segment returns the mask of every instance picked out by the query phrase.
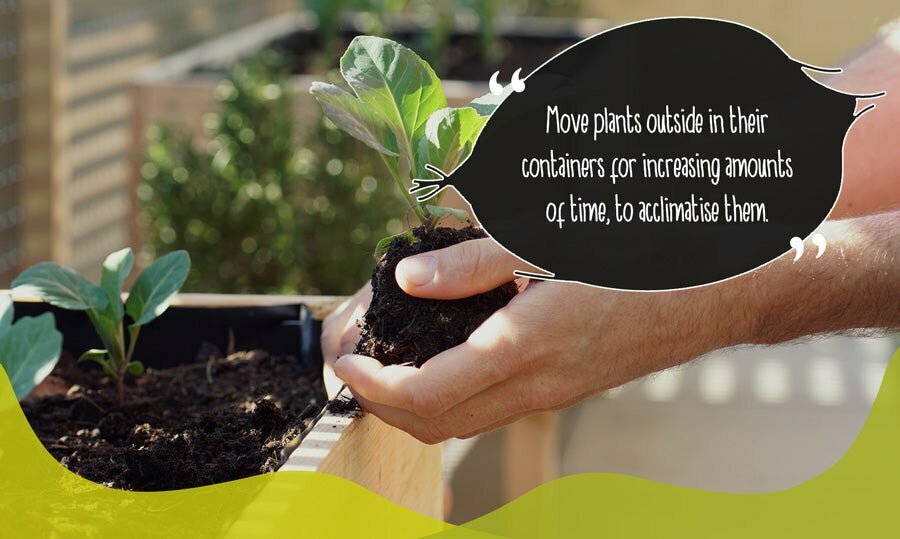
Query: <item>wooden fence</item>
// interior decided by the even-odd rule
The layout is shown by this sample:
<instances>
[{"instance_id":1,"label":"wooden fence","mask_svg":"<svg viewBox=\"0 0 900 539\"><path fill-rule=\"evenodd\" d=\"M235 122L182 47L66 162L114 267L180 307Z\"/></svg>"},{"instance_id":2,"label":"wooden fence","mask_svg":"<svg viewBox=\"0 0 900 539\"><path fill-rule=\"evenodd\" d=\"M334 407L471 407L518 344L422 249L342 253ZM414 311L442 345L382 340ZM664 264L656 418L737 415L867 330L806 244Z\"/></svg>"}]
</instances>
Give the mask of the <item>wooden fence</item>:
<instances>
[{"instance_id":1,"label":"wooden fence","mask_svg":"<svg viewBox=\"0 0 900 539\"><path fill-rule=\"evenodd\" d=\"M25 266L40 260L54 260L93 275L108 252L130 244L134 232L129 155L136 141L130 123L133 96L128 87L136 71L165 56L199 42L293 8L294 0L154 0L0 0L0 288Z\"/></svg>"},{"instance_id":2,"label":"wooden fence","mask_svg":"<svg viewBox=\"0 0 900 539\"><path fill-rule=\"evenodd\" d=\"M19 202L19 191L22 174L22 168L19 159L20 133L19 112L20 80L18 75L19 37L19 0L0 0L0 287L12 277L21 256L19 237L21 214Z\"/></svg>"}]
</instances>

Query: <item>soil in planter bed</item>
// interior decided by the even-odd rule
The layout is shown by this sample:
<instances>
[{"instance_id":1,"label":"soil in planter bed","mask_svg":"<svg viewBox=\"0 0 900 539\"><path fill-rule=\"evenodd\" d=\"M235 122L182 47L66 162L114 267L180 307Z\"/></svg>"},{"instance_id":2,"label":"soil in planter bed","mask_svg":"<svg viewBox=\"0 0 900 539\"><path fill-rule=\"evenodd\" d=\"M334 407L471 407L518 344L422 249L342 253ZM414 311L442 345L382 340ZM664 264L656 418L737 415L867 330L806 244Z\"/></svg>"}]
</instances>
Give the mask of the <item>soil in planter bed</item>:
<instances>
[{"instance_id":1,"label":"soil in planter bed","mask_svg":"<svg viewBox=\"0 0 900 539\"><path fill-rule=\"evenodd\" d=\"M412 297L401 290L395 279L395 269L400 260L412 255L447 247L464 241L486 237L486 233L481 229L470 226L462 229L442 228L426 231L425 227L417 227L413 232L417 240L413 244L404 236L393 240L387 253L379 260L372 277L373 299L361 323L361 337L354 352L374 357L384 364L398 364L413 362L418 366L439 353L464 342L474 330L492 314L507 304L517 293L517 285L512 281L486 293L458 300L435 300Z\"/></svg>"},{"instance_id":2,"label":"soil in planter bed","mask_svg":"<svg viewBox=\"0 0 900 539\"><path fill-rule=\"evenodd\" d=\"M307 370L294 357L277 357L261 351L243 352L164 370L149 370L142 376L130 381L124 405L117 405L115 383L83 371L70 358L63 358L53 374L73 385L67 393L23 402L23 409L38 437L51 454L70 470L90 480L115 488L142 491L172 490L219 483L275 470L281 463L281 451L289 441L297 437L326 401L320 373Z\"/></svg>"}]
</instances>

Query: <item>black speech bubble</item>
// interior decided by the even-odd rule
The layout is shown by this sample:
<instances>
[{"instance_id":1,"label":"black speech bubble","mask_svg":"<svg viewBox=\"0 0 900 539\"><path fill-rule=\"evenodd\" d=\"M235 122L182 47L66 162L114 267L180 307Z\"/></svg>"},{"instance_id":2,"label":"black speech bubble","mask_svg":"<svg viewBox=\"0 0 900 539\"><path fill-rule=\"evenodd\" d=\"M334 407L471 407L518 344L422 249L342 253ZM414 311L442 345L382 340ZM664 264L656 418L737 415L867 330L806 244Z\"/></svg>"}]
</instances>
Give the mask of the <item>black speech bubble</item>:
<instances>
[{"instance_id":1,"label":"black speech bubble","mask_svg":"<svg viewBox=\"0 0 900 539\"><path fill-rule=\"evenodd\" d=\"M790 250L790 237L806 237L828 216L836 201L841 187L843 139L853 121L857 98L825 87L807 76L805 65L793 59L765 35L743 25L712 19L673 18L646 21L615 28L583 41L547 62L527 78L525 91L507 96L489 120L472 155L444 181L460 190L489 234L508 250L560 279L617 289L660 290L684 288L716 282L756 269ZM700 155L704 157L775 157L778 149L791 159L793 178L774 180L727 179L723 176L717 187L704 180L628 180L613 186L607 179L524 179L521 170L522 158L548 158L550 148L558 155L620 157ZM729 105L740 106L745 113L758 108L768 116L766 133L756 136L712 135L706 122L705 134L673 136L647 133L593 136L547 134L545 130L546 106L557 106L560 113L589 113L626 109L642 116L669 108L726 111ZM545 218L547 203L569 200L570 194L586 201L612 201L614 192L623 200L684 200L691 196L720 201L727 192L741 200L766 203L767 223L636 223L566 223L562 230Z\"/></svg>"}]
</instances>

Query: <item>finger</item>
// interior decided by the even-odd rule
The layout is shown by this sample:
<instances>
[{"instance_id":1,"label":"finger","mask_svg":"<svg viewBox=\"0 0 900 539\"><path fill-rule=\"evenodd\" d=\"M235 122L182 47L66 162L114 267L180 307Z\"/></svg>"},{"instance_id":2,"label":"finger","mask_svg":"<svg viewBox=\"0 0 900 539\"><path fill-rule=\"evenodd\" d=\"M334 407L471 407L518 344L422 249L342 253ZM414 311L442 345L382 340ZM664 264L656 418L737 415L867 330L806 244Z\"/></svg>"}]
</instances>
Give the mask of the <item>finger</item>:
<instances>
[{"instance_id":1,"label":"finger","mask_svg":"<svg viewBox=\"0 0 900 539\"><path fill-rule=\"evenodd\" d=\"M326 317L322 325L322 333L320 338L324 360L326 364L333 364L340 355L351 351L359 337L358 321L365 313L372 299L372 292L370 283L366 283L363 287L339 306Z\"/></svg>"},{"instance_id":2,"label":"finger","mask_svg":"<svg viewBox=\"0 0 900 539\"><path fill-rule=\"evenodd\" d=\"M372 296L371 286L368 282L359 291L349 298L325 318L322 326L321 343L324 362L323 367L323 382L325 386L327 397L334 398L344 383L336 374L333 368L335 362L340 355L352 351L359 338L360 329L357 322L364 315Z\"/></svg>"},{"instance_id":3,"label":"finger","mask_svg":"<svg viewBox=\"0 0 900 539\"><path fill-rule=\"evenodd\" d=\"M400 365L384 365L372 357L354 354L349 354L339 358L335 364L335 372L352 390L354 395L373 401L393 406L397 406L406 401L398 396L405 395L415 384L415 379L420 370L412 366Z\"/></svg>"},{"instance_id":4,"label":"finger","mask_svg":"<svg viewBox=\"0 0 900 539\"><path fill-rule=\"evenodd\" d=\"M469 438L493 431L515 422L527 416L539 413L563 410L571 407L599 392L598 390L591 390L574 397L566 400L556 405L541 409L533 410L519 413L489 425L466 433L457 437L464 439Z\"/></svg>"},{"instance_id":5,"label":"finger","mask_svg":"<svg viewBox=\"0 0 900 539\"><path fill-rule=\"evenodd\" d=\"M491 238L474 240L465 241L455 245L406 258L399 262L395 274L399 286L407 293L414 296L436 299L458 299L468 297L491 290L514 279L514 270L539 271L505 250Z\"/></svg>"},{"instance_id":6,"label":"finger","mask_svg":"<svg viewBox=\"0 0 900 539\"><path fill-rule=\"evenodd\" d=\"M344 383L335 372L332 365L326 363L323 367L323 382L326 392L326 396L330 399L335 398L340 391L344 384Z\"/></svg>"},{"instance_id":7,"label":"finger","mask_svg":"<svg viewBox=\"0 0 900 539\"><path fill-rule=\"evenodd\" d=\"M462 421L455 415L429 419L419 417L407 410L370 401L356 393L354 393L362 408L372 413L388 424L405 431L420 441L427 444L435 444L457 436L483 424L493 424L499 419L487 410L479 410L477 415ZM502 413L498 411L493 413Z\"/></svg>"},{"instance_id":8,"label":"finger","mask_svg":"<svg viewBox=\"0 0 900 539\"><path fill-rule=\"evenodd\" d=\"M381 365L377 360L366 356L350 355L341 357L335 365L336 373L358 393L368 400L409 411L420 417L433 418L494 385L513 376L532 363L529 351L521 349L515 342L515 323L505 309L501 309L476 329L466 342L439 354L428 361L420 368Z\"/></svg>"},{"instance_id":9,"label":"finger","mask_svg":"<svg viewBox=\"0 0 900 539\"><path fill-rule=\"evenodd\" d=\"M495 425L500 426L510 422L520 416L555 407L565 400L561 387L545 374L527 374L496 385L451 409L446 413L436 418L423 418L405 409L393 407L370 401L355 393L362 406L386 422L409 433L424 443L433 444L447 439L485 430Z\"/></svg>"}]
</instances>

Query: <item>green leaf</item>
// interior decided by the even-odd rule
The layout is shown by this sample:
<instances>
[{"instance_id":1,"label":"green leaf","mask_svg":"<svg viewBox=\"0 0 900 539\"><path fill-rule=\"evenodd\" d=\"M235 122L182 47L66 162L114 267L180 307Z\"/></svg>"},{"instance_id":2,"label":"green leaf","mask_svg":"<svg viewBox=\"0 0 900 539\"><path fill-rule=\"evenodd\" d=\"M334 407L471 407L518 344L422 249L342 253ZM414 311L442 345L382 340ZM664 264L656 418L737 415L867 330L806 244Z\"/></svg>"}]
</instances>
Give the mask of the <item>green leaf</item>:
<instances>
[{"instance_id":1,"label":"green leaf","mask_svg":"<svg viewBox=\"0 0 900 539\"><path fill-rule=\"evenodd\" d=\"M396 138L385 122L384 118L354 96L335 85L322 82L313 82L309 92L319 101L325 115L337 126L372 148L386 155L394 157L398 156Z\"/></svg>"},{"instance_id":2,"label":"green leaf","mask_svg":"<svg viewBox=\"0 0 900 539\"><path fill-rule=\"evenodd\" d=\"M97 358L104 359L108 356L108 351L104 349L90 349L86 351L79 357L78 362L87 361L93 361L97 359Z\"/></svg>"},{"instance_id":3,"label":"green leaf","mask_svg":"<svg viewBox=\"0 0 900 539\"><path fill-rule=\"evenodd\" d=\"M469 220L469 215L465 210L447 207L426 205L426 209L430 215L439 218L439 219L449 215L464 223Z\"/></svg>"},{"instance_id":4,"label":"green leaf","mask_svg":"<svg viewBox=\"0 0 900 539\"><path fill-rule=\"evenodd\" d=\"M128 369L127 367L128 372L134 376L138 376L142 374L145 369L143 363L139 361L133 361L128 364Z\"/></svg>"},{"instance_id":5,"label":"green leaf","mask_svg":"<svg viewBox=\"0 0 900 539\"><path fill-rule=\"evenodd\" d=\"M388 250L394 239L401 237L406 237L411 245L420 241L415 236L412 230L407 231L384 238L377 243L374 255L376 260L381 258Z\"/></svg>"},{"instance_id":6,"label":"green leaf","mask_svg":"<svg viewBox=\"0 0 900 539\"><path fill-rule=\"evenodd\" d=\"M133 256L131 248L126 248L109 255L104 262L101 272L101 286L107 297L108 303L105 314L117 324L123 319L124 309L121 295L123 284L133 266Z\"/></svg>"},{"instance_id":7,"label":"green leaf","mask_svg":"<svg viewBox=\"0 0 900 539\"><path fill-rule=\"evenodd\" d=\"M14 280L12 284L17 292L34 295L46 302L61 308L73 310L104 309L107 305L108 301L103 290L73 270L50 262L42 262L27 269Z\"/></svg>"},{"instance_id":8,"label":"green leaf","mask_svg":"<svg viewBox=\"0 0 900 539\"><path fill-rule=\"evenodd\" d=\"M448 105L440 81L430 66L411 50L390 40L373 36L356 36L341 59L341 73L364 105L383 118L388 128L394 133L398 146L404 150L410 160L414 159L414 149L418 140L424 133L426 121L431 114Z\"/></svg>"},{"instance_id":9,"label":"green leaf","mask_svg":"<svg viewBox=\"0 0 900 539\"><path fill-rule=\"evenodd\" d=\"M12 325L14 312L13 309L13 302L10 294L0 294L0 339Z\"/></svg>"},{"instance_id":10,"label":"green leaf","mask_svg":"<svg viewBox=\"0 0 900 539\"><path fill-rule=\"evenodd\" d=\"M0 341L0 362L9 377L16 395L20 400L30 393L53 369L59 359L62 343L62 334L56 330L54 316L50 313L45 313L37 317L24 317L10 327Z\"/></svg>"},{"instance_id":11,"label":"green leaf","mask_svg":"<svg viewBox=\"0 0 900 539\"><path fill-rule=\"evenodd\" d=\"M89 318L103 345L104 345L112 363L116 367L124 362L123 354L124 344L121 340L119 330L119 322L113 321L106 311L98 311L90 308L87 312Z\"/></svg>"},{"instance_id":12,"label":"green leaf","mask_svg":"<svg viewBox=\"0 0 900 539\"><path fill-rule=\"evenodd\" d=\"M487 94L476 99L469 103L468 107L475 109L481 117L490 117L496 109L503 101L508 93L508 90L498 97L492 94Z\"/></svg>"},{"instance_id":13,"label":"green leaf","mask_svg":"<svg viewBox=\"0 0 900 539\"><path fill-rule=\"evenodd\" d=\"M116 376L116 371L108 359L108 351L103 349L90 349L85 352L79 357L78 362L84 362L86 361L93 362L101 366L103 372L109 376Z\"/></svg>"},{"instance_id":14,"label":"green leaf","mask_svg":"<svg viewBox=\"0 0 900 539\"><path fill-rule=\"evenodd\" d=\"M431 115L426 124L425 135L418 142L416 162L417 166L416 175L420 178L430 178L435 175L426 169L424 165L429 164L439 169L447 174L451 174L470 152L488 118L480 116L473 108L445 108L437 111Z\"/></svg>"},{"instance_id":15,"label":"green leaf","mask_svg":"<svg viewBox=\"0 0 900 539\"><path fill-rule=\"evenodd\" d=\"M154 319L165 311L171 300L184 283L190 268L190 259L188 253L182 249L168 254L160 258L144 270L137 279L131 289L126 304L126 311L133 321L132 327L144 325Z\"/></svg>"}]
</instances>

